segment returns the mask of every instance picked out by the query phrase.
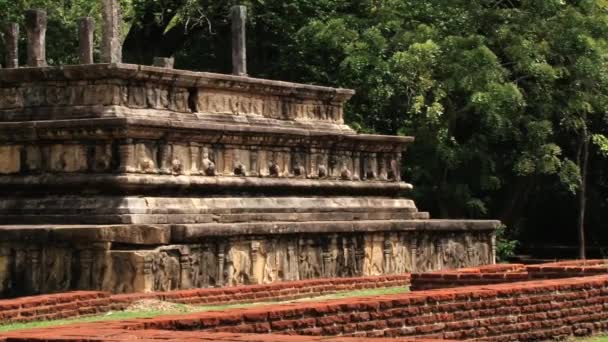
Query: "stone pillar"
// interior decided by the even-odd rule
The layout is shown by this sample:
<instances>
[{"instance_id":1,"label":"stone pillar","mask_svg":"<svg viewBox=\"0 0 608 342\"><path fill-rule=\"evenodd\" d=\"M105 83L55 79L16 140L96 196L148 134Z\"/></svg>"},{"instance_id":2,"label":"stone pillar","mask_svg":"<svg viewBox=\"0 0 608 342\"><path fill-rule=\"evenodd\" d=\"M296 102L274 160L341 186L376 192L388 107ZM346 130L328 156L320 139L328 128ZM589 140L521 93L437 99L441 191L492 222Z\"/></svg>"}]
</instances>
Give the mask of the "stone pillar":
<instances>
[{"instance_id":1,"label":"stone pillar","mask_svg":"<svg viewBox=\"0 0 608 342\"><path fill-rule=\"evenodd\" d=\"M384 153L378 153L377 156L378 174L378 178L383 181L387 181L388 175L386 163L386 157Z\"/></svg>"},{"instance_id":2,"label":"stone pillar","mask_svg":"<svg viewBox=\"0 0 608 342\"><path fill-rule=\"evenodd\" d=\"M391 259L393 255L392 247L391 238L388 234L384 237L383 246L383 273L386 274L392 274Z\"/></svg>"},{"instance_id":3,"label":"stone pillar","mask_svg":"<svg viewBox=\"0 0 608 342\"><path fill-rule=\"evenodd\" d=\"M355 251L356 269L356 275L358 276L362 276L363 274L363 265L365 257L365 240L358 242L357 237L353 237L353 243L356 247Z\"/></svg>"},{"instance_id":4,"label":"stone pillar","mask_svg":"<svg viewBox=\"0 0 608 342\"><path fill-rule=\"evenodd\" d=\"M250 255L251 265L249 281L250 284L259 284L261 279L257 277L256 270L258 260L260 245L260 241L251 241L250 250Z\"/></svg>"},{"instance_id":5,"label":"stone pillar","mask_svg":"<svg viewBox=\"0 0 608 342\"><path fill-rule=\"evenodd\" d=\"M492 232L490 236L490 247L491 245L490 251L491 255L490 256L490 264L496 264L496 252L497 248L496 237L496 233L494 232Z\"/></svg>"},{"instance_id":6,"label":"stone pillar","mask_svg":"<svg viewBox=\"0 0 608 342\"><path fill-rule=\"evenodd\" d=\"M102 34L101 59L102 63L121 63L122 61L121 21L121 12L120 5L118 0L102 0L102 12L103 24L102 28L103 36Z\"/></svg>"},{"instance_id":7,"label":"stone pillar","mask_svg":"<svg viewBox=\"0 0 608 342\"><path fill-rule=\"evenodd\" d=\"M53 287L58 285L54 284L47 283L41 284L41 272L43 272L40 266L41 262L42 250L36 246L28 249L27 252L27 261L29 268L27 275L27 280L26 284L27 288L27 294L39 294L41 287ZM48 258L53 256L47 256Z\"/></svg>"},{"instance_id":8,"label":"stone pillar","mask_svg":"<svg viewBox=\"0 0 608 342\"><path fill-rule=\"evenodd\" d=\"M243 76L247 75L246 56L246 19L247 13L245 6L233 6L231 10L232 24L232 51L233 73L235 75Z\"/></svg>"},{"instance_id":9,"label":"stone pillar","mask_svg":"<svg viewBox=\"0 0 608 342\"><path fill-rule=\"evenodd\" d=\"M172 69L174 68L174 58L154 57L153 62L153 66L158 67Z\"/></svg>"},{"instance_id":10,"label":"stone pillar","mask_svg":"<svg viewBox=\"0 0 608 342\"><path fill-rule=\"evenodd\" d=\"M80 19L79 24L79 64L94 64L93 54L94 42L95 20L90 17L85 17Z\"/></svg>"},{"instance_id":11,"label":"stone pillar","mask_svg":"<svg viewBox=\"0 0 608 342\"><path fill-rule=\"evenodd\" d=\"M296 241L290 241L287 247L288 261L288 267L289 271L285 278L288 280L299 280L299 270L296 249Z\"/></svg>"},{"instance_id":12,"label":"stone pillar","mask_svg":"<svg viewBox=\"0 0 608 342\"><path fill-rule=\"evenodd\" d=\"M352 179L357 181L361 179L360 171L361 169L360 156L360 152L356 151L355 153L354 151L352 155L353 159L353 164Z\"/></svg>"},{"instance_id":13,"label":"stone pillar","mask_svg":"<svg viewBox=\"0 0 608 342\"><path fill-rule=\"evenodd\" d=\"M84 290L87 289L91 289L92 285L92 273L93 255L93 251L90 249L84 249L80 251L79 257L79 261L80 275L78 281L78 289Z\"/></svg>"},{"instance_id":14,"label":"stone pillar","mask_svg":"<svg viewBox=\"0 0 608 342\"><path fill-rule=\"evenodd\" d=\"M193 287L191 276L191 272L192 268L189 254L181 254L179 259L180 263L180 280L179 289L188 289Z\"/></svg>"},{"instance_id":15,"label":"stone pillar","mask_svg":"<svg viewBox=\"0 0 608 342\"><path fill-rule=\"evenodd\" d=\"M190 151L190 174L193 175L198 175L201 173L199 168L201 159L200 150L201 150L199 145L195 143L190 143L189 149Z\"/></svg>"},{"instance_id":16,"label":"stone pillar","mask_svg":"<svg viewBox=\"0 0 608 342\"><path fill-rule=\"evenodd\" d=\"M229 284L225 284L224 275L224 268L225 260L226 254L225 256L226 244L221 242L220 242L218 250L217 261L218 268L218 272L216 281L216 285L217 287L221 287L225 285L231 285Z\"/></svg>"},{"instance_id":17,"label":"stone pillar","mask_svg":"<svg viewBox=\"0 0 608 342\"><path fill-rule=\"evenodd\" d=\"M417 238L413 232L413 236L411 238L410 243L411 261L411 265L410 272L418 272L417 265Z\"/></svg>"},{"instance_id":18,"label":"stone pillar","mask_svg":"<svg viewBox=\"0 0 608 342\"><path fill-rule=\"evenodd\" d=\"M172 173L171 169L172 159L172 145L167 142L165 142L159 147L160 151L160 154L158 163L160 164L160 173L163 174L170 174Z\"/></svg>"},{"instance_id":19,"label":"stone pillar","mask_svg":"<svg viewBox=\"0 0 608 342\"><path fill-rule=\"evenodd\" d=\"M12 260L11 255L11 251L7 244L0 244L0 296L4 297L10 295L9 291L11 288L10 284L12 277L11 270Z\"/></svg>"},{"instance_id":20,"label":"stone pillar","mask_svg":"<svg viewBox=\"0 0 608 342\"><path fill-rule=\"evenodd\" d=\"M120 172L125 173L131 173L136 171L135 166L135 147L132 139L127 139L119 145L119 151L120 164L119 168Z\"/></svg>"},{"instance_id":21,"label":"stone pillar","mask_svg":"<svg viewBox=\"0 0 608 342\"><path fill-rule=\"evenodd\" d=\"M258 151L255 149L250 151L250 176L257 176L258 174Z\"/></svg>"},{"instance_id":22,"label":"stone pillar","mask_svg":"<svg viewBox=\"0 0 608 342\"><path fill-rule=\"evenodd\" d=\"M331 238L326 239L322 245L322 276L326 278L330 278L333 276L332 267L333 266L332 253Z\"/></svg>"},{"instance_id":23,"label":"stone pillar","mask_svg":"<svg viewBox=\"0 0 608 342\"><path fill-rule=\"evenodd\" d=\"M443 259L444 255L443 246L443 242L441 238L437 238L434 242L436 259L437 261L436 270L440 270L443 269Z\"/></svg>"},{"instance_id":24,"label":"stone pillar","mask_svg":"<svg viewBox=\"0 0 608 342\"><path fill-rule=\"evenodd\" d=\"M142 274L140 279L142 283L138 284L133 284L133 289L137 291L146 292L151 292L156 290L154 285L155 281L155 277L153 267L153 259L151 255L147 255L143 258L143 262L140 269L139 267L136 267L138 273L141 269Z\"/></svg>"},{"instance_id":25,"label":"stone pillar","mask_svg":"<svg viewBox=\"0 0 608 342\"><path fill-rule=\"evenodd\" d=\"M18 55L18 49L19 29L19 25L15 23L11 23L6 26L5 32L5 38L6 55L5 68L19 68Z\"/></svg>"},{"instance_id":26,"label":"stone pillar","mask_svg":"<svg viewBox=\"0 0 608 342\"><path fill-rule=\"evenodd\" d=\"M33 9L26 11L25 18L25 23L28 41L27 48L27 65L30 67L43 67L47 66L46 59L46 52L45 45L47 22L47 15L45 11Z\"/></svg>"}]
</instances>

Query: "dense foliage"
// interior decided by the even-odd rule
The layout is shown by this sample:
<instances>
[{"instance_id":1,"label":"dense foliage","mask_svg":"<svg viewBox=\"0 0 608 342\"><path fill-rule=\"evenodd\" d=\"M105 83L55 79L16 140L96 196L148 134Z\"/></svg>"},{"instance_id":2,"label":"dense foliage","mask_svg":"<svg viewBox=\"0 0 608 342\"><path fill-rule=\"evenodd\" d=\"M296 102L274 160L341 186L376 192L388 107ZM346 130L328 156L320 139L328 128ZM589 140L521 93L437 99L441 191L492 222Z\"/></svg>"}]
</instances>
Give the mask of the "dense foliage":
<instances>
[{"instance_id":1,"label":"dense foliage","mask_svg":"<svg viewBox=\"0 0 608 342\"><path fill-rule=\"evenodd\" d=\"M418 138L405 159L408 180L417 186L414 194L421 207L440 217L500 218L508 227L506 235L526 241L572 243L577 240L577 225L585 226L591 247L608 239L604 229L608 214L608 0L241 0L249 8L248 49L250 75L353 88L358 90L347 111L347 121L362 132L414 135ZM236 1L188 0L122 0L126 13L124 58L129 62L150 63L153 57L174 55L180 68L225 72L230 70L229 8ZM49 58L52 63L74 62L77 43L76 20L81 15L100 15L96 0L0 0L4 14L0 21L21 20L23 9L36 6L49 9Z\"/></svg>"}]
</instances>

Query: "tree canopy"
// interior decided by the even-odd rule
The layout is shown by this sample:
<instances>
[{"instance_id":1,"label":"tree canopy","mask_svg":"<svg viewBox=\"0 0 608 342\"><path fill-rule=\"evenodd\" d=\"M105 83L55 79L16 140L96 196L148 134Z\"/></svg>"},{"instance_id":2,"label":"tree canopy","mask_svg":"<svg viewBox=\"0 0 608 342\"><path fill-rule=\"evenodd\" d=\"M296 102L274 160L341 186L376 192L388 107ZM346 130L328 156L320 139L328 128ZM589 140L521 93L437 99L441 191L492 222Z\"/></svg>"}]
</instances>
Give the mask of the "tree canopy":
<instances>
[{"instance_id":1,"label":"tree canopy","mask_svg":"<svg viewBox=\"0 0 608 342\"><path fill-rule=\"evenodd\" d=\"M238 2L248 6L248 68L252 76L353 88L358 92L347 107L347 122L361 132L413 135L418 139L405 158L406 179L416 186L413 194L420 207L439 217L499 218L506 224L511 235L527 241L571 243L577 236L577 225L589 227L587 234L598 245L608 239L605 229L608 211L608 0L246 0ZM151 63L153 56L175 56L178 68L223 72L230 72L229 8L237 1L185 0L122 0L125 13L125 37L124 54L126 62ZM23 10L34 6L49 9L48 52L50 64L73 63L76 59L77 42L76 25L79 16L90 15L100 18L97 0L0 0L0 8L6 9L0 25L12 21L23 22Z\"/></svg>"}]
</instances>

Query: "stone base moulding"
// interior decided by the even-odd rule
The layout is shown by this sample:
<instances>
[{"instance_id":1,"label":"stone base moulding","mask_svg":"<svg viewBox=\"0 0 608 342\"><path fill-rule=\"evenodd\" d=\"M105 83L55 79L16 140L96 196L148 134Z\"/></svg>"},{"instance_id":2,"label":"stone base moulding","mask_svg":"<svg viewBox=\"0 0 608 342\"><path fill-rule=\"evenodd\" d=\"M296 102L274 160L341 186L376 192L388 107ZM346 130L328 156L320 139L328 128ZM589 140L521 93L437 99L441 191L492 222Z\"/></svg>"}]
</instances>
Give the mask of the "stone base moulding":
<instances>
[{"instance_id":1,"label":"stone base moulding","mask_svg":"<svg viewBox=\"0 0 608 342\"><path fill-rule=\"evenodd\" d=\"M483 222L416 220L387 220L383 221L332 221L188 224L165 225L66 226L31 227L25 226L0 227L0 282L2 296L13 296L87 289L123 293L260 284L322 278L388 275L455 267L492 263L492 231L484 228ZM471 224L469 229L456 230L455 226L459 226Z\"/></svg>"}]
</instances>

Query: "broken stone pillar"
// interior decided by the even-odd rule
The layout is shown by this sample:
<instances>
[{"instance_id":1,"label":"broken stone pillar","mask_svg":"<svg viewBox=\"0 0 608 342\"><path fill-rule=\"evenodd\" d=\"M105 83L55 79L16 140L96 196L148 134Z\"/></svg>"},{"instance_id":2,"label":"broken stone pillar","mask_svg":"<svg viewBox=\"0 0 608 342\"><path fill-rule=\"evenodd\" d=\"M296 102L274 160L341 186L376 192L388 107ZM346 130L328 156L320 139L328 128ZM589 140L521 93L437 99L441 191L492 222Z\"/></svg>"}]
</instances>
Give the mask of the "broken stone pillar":
<instances>
[{"instance_id":1,"label":"broken stone pillar","mask_svg":"<svg viewBox=\"0 0 608 342\"><path fill-rule=\"evenodd\" d=\"M233 74L236 75L243 76L247 74L246 57L246 6L233 6L231 11L232 15L232 52Z\"/></svg>"},{"instance_id":2,"label":"broken stone pillar","mask_svg":"<svg viewBox=\"0 0 608 342\"><path fill-rule=\"evenodd\" d=\"M79 25L79 64L94 64L93 54L94 42L95 20L90 17L80 18Z\"/></svg>"},{"instance_id":3,"label":"broken stone pillar","mask_svg":"<svg viewBox=\"0 0 608 342\"><path fill-rule=\"evenodd\" d=\"M102 38L101 55L101 59L102 63L120 63L122 60L122 46L120 29L121 23L121 11L119 2L116 0L102 0L102 11L103 23L102 30L103 34Z\"/></svg>"},{"instance_id":4,"label":"broken stone pillar","mask_svg":"<svg viewBox=\"0 0 608 342\"><path fill-rule=\"evenodd\" d=\"M25 20L25 24L27 32L28 41L27 48L27 65L31 67L43 67L47 66L46 59L46 54L45 43L47 23L47 16L46 11L34 9L26 11Z\"/></svg>"},{"instance_id":5,"label":"broken stone pillar","mask_svg":"<svg viewBox=\"0 0 608 342\"><path fill-rule=\"evenodd\" d=\"M156 57L154 57L153 62L153 66L172 69L174 68L174 58Z\"/></svg>"},{"instance_id":6,"label":"broken stone pillar","mask_svg":"<svg viewBox=\"0 0 608 342\"><path fill-rule=\"evenodd\" d=\"M5 33L6 59L6 68L18 68L19 65L18 60L18 46L19 32L19 28L18 24L14 23L10 23L6 28Z\"/></svg>"}]
</instances>

